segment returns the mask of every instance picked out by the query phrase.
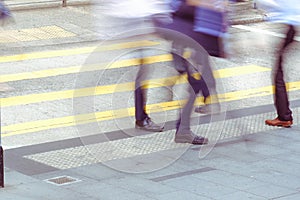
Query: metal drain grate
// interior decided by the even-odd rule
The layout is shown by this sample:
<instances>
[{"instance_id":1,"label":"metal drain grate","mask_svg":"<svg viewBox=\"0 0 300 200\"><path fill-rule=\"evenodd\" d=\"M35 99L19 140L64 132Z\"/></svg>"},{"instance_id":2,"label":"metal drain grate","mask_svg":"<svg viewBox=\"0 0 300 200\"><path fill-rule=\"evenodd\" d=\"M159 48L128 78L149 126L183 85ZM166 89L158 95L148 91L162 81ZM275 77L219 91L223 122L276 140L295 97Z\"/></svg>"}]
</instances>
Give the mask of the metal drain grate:
<instances>
[{"instance_id":1,"label":"metal drain grate","mask_svg":"<svg viewBox=\"0 0 300 200\"><path fill-rule=\"evenodd\" d=\"M45 180L46 182L56 185L60 185L58 186L70 184L77 182L80 182L81 180L68 176L59 176L61 177L56 177Z\"/></svg>"}]
</instances>

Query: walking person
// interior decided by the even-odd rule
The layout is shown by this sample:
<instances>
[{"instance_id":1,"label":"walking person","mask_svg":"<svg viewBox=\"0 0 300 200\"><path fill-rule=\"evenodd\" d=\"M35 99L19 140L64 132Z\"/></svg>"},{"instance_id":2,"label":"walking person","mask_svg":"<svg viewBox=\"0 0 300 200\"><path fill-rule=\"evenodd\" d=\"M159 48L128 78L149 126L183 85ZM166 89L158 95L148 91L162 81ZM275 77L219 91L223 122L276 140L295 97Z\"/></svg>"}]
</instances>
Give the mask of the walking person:
<instances>
[{"instance_id":1,"label":"walking person","mask_svg":"<svg viewBox=\"0 0 300 200\"><path fill-rule=\"evenodd\" d=\"M192 39L184 40L180 35L175 33L171 31L166 31L164 30L174 29L168 25L179 27L180 31L189 29L188 32L193 32L192 26L186 27L180 27L177 20L173 19L173 23L167 23L160 18L154 17L154 23L157 27L156 32L161 37L171 42L172 46L171 53L173 57L173 62L174 67L180 74L187 73L188 75L188 80L191 86L189 89L189 95L188 99L181 112L176 127L175 142L180 143L185 143L196 144L200 145L208 143L208 139L204 137L194 134L190 129L190 118L193 107L196 97L196 95L199 91L201 89L205 90L205 95L208 96L208 90L203 78L199 80L194 79L191 75L195 70L189 70L189 68L193 69L186 60L182 58L185 47L191 47ZM136 128L142 129L144 130L158 132L162 131L164 127L158 125L153 122L147 114L145 110L145 104L144 91L143 87L141 83L145 78L146 73L144 72L148 69L142 65L139 71L136 79L135 98L135 104ZM197 57L202 57L198 48ZM202 53L208 56L206 52L202 48Z\"/></svg>"},{"instance_id":2,"label":"walking person","mask_svg":"<svg viewBox=\"0 0 300 200\"><path fill-rule=\"evenodd\" d=\"M209 56L219 57L226 57L226 48L225 50L226 43L224 39L227 37L227 28L228 24L226 15L227 11L227 0L212 0L208 1L196 0L172 0L172 7L175 11L173 14L173 23L163 25L162 27L165 28L177 31L186 35L194 40L206 50L209 55L207 56L200 51L193 54L191 59L195 64L201 74L201 78L202 82L199 83L200 90L203 96L204 101L204 106L200 106L196 107L195 112L205 114L220 113L220 104L218 103L217 96L216 82L213 73L209 58ZM178 52L184 52L181 48L187 47L186 45L177 43L181 41L174 40L173 45L173 49ZM182 70L180 58L175 58L179 56L173 55L175 68L178 70ZM184 56L179 53L178 55Z\"/></svg>"},{"instance_id":3,"label":"walking person","mask_svg":"<svg viewBox=\"0 0 300 200\"><path fill-rule=\"evenodd\" d=\"M292 112L290 108L286 86L284 78L284 68L283 66L284 58L288 58L285 54L289 46L294 42L294 38L296 33L296 26L300 26L300 8L298 0L291 0L287 1L279 0L271 0L265 1L259 0L259 5L266 9L266 10L270 12L270 16L272 16L270 19L271 21L281 23L285 26L287 30L285 34L285 38L279 49L277 62L274 68L274 76L273 78L275 90L274 97L274 102L277 113L277 117L274 119L268 119L264 122L268 125L275 126L290 127L293 123Z\"/></svg>"},{"instance_id":4,"label":"walking person","mask_svg":"<svg viewBox=\"0 0 300 200\"><path fill-rule=\"evenodd\" d=\"M215 56L221 57L223 52L218 43L219 38L206 34L201 33L194 31L194 26L195 12L197 7L200 2L192 2L198 4L196 5L189 5L189 0L172 0L171 6L175 11L173 14L173 23L156 23L157 27L174 31L173 32L163 31L158 28L157 33L162 37L172 43L172 49L173 63L174 67L178 72L180 74L187 73L190 86L188 99L181 111L176 126L175 143L186 143L202 145L208 143L208 139L204 137L197 135L190 130L190 118L197 95L201 91L204 98L205 106L196 108L195 112L205 113L209 113L213 111L207 100L211 94L216 94L216 84L209 61L209 54ZM143 108L143 92L141 88L137 87L135 92L136 106L136 114L139 114L146 120L142 121L137 121L136 127L151 131L162 131L162 128L153 123L149 118ZM185 48L191 48L193 51L191 58L191 60L195 62L196 68L183 57L183 55ZM196 79L191 75L194 73L198 73L200 79ZM198 68L202 65L202 71ZM183 34L186 38L183 37L179 34ZM149 119L151 123L146 123ZM143 122L146 126L141 126ZM205 49L200 46L204 45ZM201 76L198 72L201 71Z\"/></svg>"},{"instance_id":5,"label":"walking person","mask_svg":"<svg viewBox=\"0 0 300 200\"><path fill-rule=\"evenodd\" d=\"M179 115L176 126L176 132L174 141L177 143L187 143L199 145L207 144L209 139L195 134L191 131L190 126L190 119L191 113L193 109L196 98L200 90L207 96L209 92L205 82L203 78L197 79L191 75L197 72L199 77L202 77L192 64L182 57L185 47L189 47L194 49L198 56L202 55L201 56L206 62L208 59L208 55L206 51L197 44L194 40L190 38L185 35L180 34L173 31L167 31L163 29L158 28L157 33L162 37L172 42L172 47L171 53L173 57L173 61L172 63L179 74L184 74L185 72L188 76L188 82L190 86L188 89L189 91L189 95L187 101L183 107ZM145 100L144 96L145 91L143 88L142 82L147 74L147 67L142 64L139 71L136 79L135 98L135 106L136 124L136 128L145 130L149 131L158 132L163 131L164 127L159 125L155 124L148 115L145 110Z\"/></svg>"},{"instance_id":6,"label":"walking person","mask_svg":"<svg viewBox=\"0 0 300 200\"><path fill-rule=\"evenodd\" d=\"M103 13L109 17L110 26L114 29L110 30L112 34L121 32L119 30L123 28L128 30L128 27L136 28L133 30L137 30L136 26L137 24L143 27L145 21L150 21L153 19L161 21L168 20L168 12L171 12L163 4L169 1L163 0L157 0L153 1L143 0L133 0L123 1L107 0L107 5ZM199 91L199 87L203 86L202 90L205 91L205 85L203 81L205 79L196 80L189 76L189 81L192 87L190 92L190 96L181 113L177 125L177 129L175 137L175 142L182 143L200 144L205 144L209 141L207 138L194 134L190 129L190 117L196 97L196 95ZM136 121L135 124L136 128L156 132L163 131L164 127L154 123L145 110L145 96L143 86L143 80L145 80L147 73L147 66L144 65L143 60L143 50L140 51L141 57L141 65L136 77L134 94L135 100L135 117ZM190 67L181 61L174 66L179 73L193 73L186 70ZM200 51L196 51L195 58L198 58L202 62L208 63L208 54L204 50L204 55ZM175 51L172 52L173 56L175 52L181 48L185 48L185 46L177 47L178 41L176 37L168 37L171 35L167 35L167 39L170 39L175 45ZM118 34L119 37L127 38L138 35L137 31L128 32L123 35ZM188 31L193 32L192 25L190 25ZM181 71L182 67L187 68ZM155 31L160 35L160 31ZM198 86L195 82L200 83ZM187 45L188 48L191 45ZM143 5L142 7L138 5ZM183 31L184 27L182 27Z\"/></svg>"},{"instance_id":7,"label":"walking person","mask_svg":"<svg viewBox=\"0 0 300 200\"><path fill-rule=\"evenodd\" d=\"M127 41L134 41L138 39L148 39L148 35L154 34L155 30L152 23L153 16L159 16L168 20L168 15L171 11L167 0L125 0L121 1L117 0L105 0L100 3L98 2L93 6L95 13L100 16L97 19L97 25L100 26L101 34L101 39L110 40L123 39ZM135 97L135 126L137 128L149 131L158 132L162 131L164 127L156 124L152 120L145 111L145 96L142 83L148 73L148 67L144 63L143 57L145 56L147 49L137 49L134 53L139 55L140 59L140 63L139 70L136 77L135 84L134 99Z\"/></svg>"},{"instance_id":8,"label":"walking person","mask_svg":"<svg viewBox=\"0 0 300 200\"><path fill-rule=\"evenodd\" d=\"M286 34L286 37L282 46L279 51L278 62L276 66L275 67L274 73L275 92L274 97L274 101L277 112L277 117L274 119L267 119L265 122L267 125L276 126L290 127L293 123L292 111L291 110L289 106L288 93L287 95L286 85L284 80L283 65L283 56L285 52L289 45L293 42L295 34L296 33L294 25L289 24L291 25L286 25L288 30Z\"/></svg>"}]
</instances>

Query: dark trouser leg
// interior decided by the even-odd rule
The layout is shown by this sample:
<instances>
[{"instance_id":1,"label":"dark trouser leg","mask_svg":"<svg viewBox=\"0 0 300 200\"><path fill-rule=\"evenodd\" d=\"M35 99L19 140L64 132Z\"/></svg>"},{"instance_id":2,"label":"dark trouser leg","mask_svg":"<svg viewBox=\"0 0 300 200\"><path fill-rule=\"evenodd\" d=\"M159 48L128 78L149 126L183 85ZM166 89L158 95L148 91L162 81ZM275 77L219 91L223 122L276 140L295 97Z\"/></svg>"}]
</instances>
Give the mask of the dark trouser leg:
<instances>
[{"instance_id":1,"label":"dark trouser leg","mask_svg":"<svg viewBox=\"0 0 300 200\"><path fill-rule=\"evenodd\" d=\"M173 50L172 54L173 58L173 64L175 69L181 74L187 72L187 70L188 66L191 73L196 70L196 71L199 69L192 70L194 67L182 57L184 49L183 47L175 46L174 42L173 45ZM203 96L205 100L210 94L208 87L203 77L203 75L201 75L200 80L193 81L189 80L188 80L191 87L196 88L197 92L201 91ZM210 84L214 84L214 88L215 86L215 82Z\"/></svg>"},{"instance_id":2,"label":"dark trouser leg","mask_svg":"<svg viewBox=\"0 0 300 200\"><path fill-rule=\"evenodd\" d=\"M173 62L172 63L175 69L176 70L181 74L186 72L186 62L184 58L182 56L184 52L184 47L179 45L174 42L172 44L172 51L171 53L173 58Z\"/></svg>"},{"instance_id":3,"label":"dark trouser leg","mask_svg":"<svg viewBox=\"0 0 300 200\"><path fill-rule=\"evenodd\" d=\"M292 120L292 112L289 107L289 102L284 79L283 70L282 64L284 51L289 44L293 41L295 34L295 30L293 26L289 26L289 29L286 35L286 38L284 44L280 50L279 54L279 58L277 68L275 74L275 94L274 96L275 100L275 104L279 120L287 121Z\"/></svg>"},{"instance_id":4,"label":"dark trouser leg","mask_svg":"<svg viewBox=\"0 0 300 200\"><path fill-rule=\"evenodd\" d=\"M135 82L135 89L134 93L135 101L135 116L136 120L143 120L148 117L148 116L145 111L145 92L143 88L142 87L142 81L145 80L146 70L144 65L141 65L141 66L137 74L137 76Z\"/></svg>"},{"instance_id":5,"label":"dark trouser leg","mask_svg":"<svg viewBox=\"0 0 300 200\"><path fill-rule=\"evenodd\" d=\"M182 109L180 115L180 116L177 122L176 127L178 133L189 133L190 129L190 118L192 111L194 107L194 103L196 99L197 93L201 90L204 97L206 99L209 95L209 91L207 86L203 78L201 76L200 80L192 79L188 79L190 87L189 88L189 97L186 103ZM182 73L187 72L188 69L190 73L191 73L196 70L192 70L193 66L182 57L184 48L179 46L175 46L173 42L173 51L172 53L173 57L173 61L174 67L178 72L182 74Z\"/></svg>"},{"instance_id":6,"label":"dark trouser leg","mask_svg":"<svg viewBox=\"0 0 300 200\"><path fill-rule=\"evenodd\" d=\"M196 99L196 95L192 89L190 89L189 97L180 114L180 117L177 123L176 128L178 133L188 133L189 130L190 132L190 119L191 113L193 109L195 100Z\"/></svg>"},{"instance_id":7,"label":"dark trouser leg","mask_svg":"<svg viewBox=\"0 0 300 200\"><path fill-rule=\"evenodd\" d=\"M205 85L204 89L205 89L210 92L208 92L208 96L211 94L216 94L216 82L214 77L213 74L212 68L209 61L209 57L206 53L202 52L196 52L193 58L194 60L195 58L196 62L199 66L202 66L202 70L200 71L202 76L201 78L205 84ZM206 90L202 90L202 93L205 93L205 91ZM204 94L202 95L205 97L206 97ZM199 68L198 70L200 70Z\"/></svg>"}]
</instances>

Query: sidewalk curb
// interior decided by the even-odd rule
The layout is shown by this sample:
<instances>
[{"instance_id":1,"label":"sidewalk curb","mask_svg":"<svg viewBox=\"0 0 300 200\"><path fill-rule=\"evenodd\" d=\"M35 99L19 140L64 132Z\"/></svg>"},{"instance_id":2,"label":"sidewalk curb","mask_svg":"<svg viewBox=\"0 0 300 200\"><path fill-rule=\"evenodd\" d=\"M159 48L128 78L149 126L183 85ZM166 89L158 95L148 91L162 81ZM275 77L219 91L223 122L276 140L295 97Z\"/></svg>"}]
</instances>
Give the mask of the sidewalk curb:
<instances>
[{"instance_id":1,"label":"sidewalk curb","mask_svg":"<svg viewBox=\"0 0 300 200\"><path fill-rule=\"evenodd\" d=\"M62 1L60 2L46 2L36 3L16 4L7 4L7 7L12 11L20 11L29 10L42 9L53 8L64 7ZM256 23L265 21L264 15L256 14L256 16L250 16L243 18L239 19L229 20L229 23L232 25L247 24L252 23ZM93 3L88 0L76 0L78 1L73 1L67 2L67 3L66 7L71 6L89 6L93 4ZM247 3L243 2L235 4L233 7L236 7L247 6ZM255 9L253 8L249 8L249 5L248 8L238 9L240 10Z\"/></svg>"},{"instance_id":2,"label":"sidewalk curb","mask_svg":"<svg viewBox=\"0 0 300 200\"><path fill-rule=\"evenodd\" d=\"M263 16L256 16L258 17L247 18L235 20L231 20L229 21L230 25L242 25L246 24L257 23L266 21L265 17Z\"/></svg>"},{"instance_id":3,"label":"sidewalk curb","mask_svg":"<svg viewBox=\"0 0 300 200\"><path fill-rule=\"evenodd\" d=\"M35 3L17 4L6 4L8 8L12 11L21 11L30 10L43 9L60 7L64 7L62 2L43 2L39 3ZM67 2L66 7L71 6L79 6L92 5L92 3L88 1L70 1L72 2Z\"/></svg>"}]
</instances>

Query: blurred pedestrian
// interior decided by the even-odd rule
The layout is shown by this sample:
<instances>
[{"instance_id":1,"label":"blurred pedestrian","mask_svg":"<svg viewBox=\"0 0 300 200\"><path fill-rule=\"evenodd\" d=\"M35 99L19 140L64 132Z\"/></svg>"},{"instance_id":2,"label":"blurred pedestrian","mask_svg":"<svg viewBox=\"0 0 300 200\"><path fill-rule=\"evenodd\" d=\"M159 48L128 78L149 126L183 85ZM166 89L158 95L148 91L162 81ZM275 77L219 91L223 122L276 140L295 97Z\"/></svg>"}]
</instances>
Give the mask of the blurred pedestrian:
<instances>
[{"instance_id":1,"label":"blurred pedestrian","mask_svg":"<svg viewBox=\"0 0 300 200\"><path fill-rule=\"evenodd\" d=\"M194 25L193 29L197 35L196 40L206 49L210 56L217 57L226 58L228 53L228 46L227 41L228 37L228 21L227 17L229 12L227 4L228 4L228 0L210 0L206 1L200 0L187 0L187 2L195 7ZM209 96L207 97L204 96L204 106L200 106L195 109L195 112L206 114L216 113L220 112L220 105L217 96L216 83L213 75L212 68L209 64L203 66L201 73L204 79L208 86L209 90Z\"/></svg>"},{"instance_id":2,"label":"blurred pedestrian","mask_svg":"<svg viewBox=\"0 0 300 200\"><path fill-rule=\"evenodd\" d=\"M164 24L158 23L158 27L169 29L184 34L187 38L181 37L171 33L158 30L161 36L172 43L173 64L175 68L180 74L187 73L188 77L188 81L190 86L188 99L181 111L179 119L177 122L176 128L175 143L207 144L208 140L207 138L197 135L190 130L190 117L198 93L201 91L204 98L205 106L197 107L195 110L196 112L210 114L208 113L219 112L220 108L217 98L216 83L213 74L211 65L209 61L209 55L220 57L224 57L224 53L220 39L225 33L226 23L224 14L226 7L223 0L215 0L207 2L196 0L172 0L171 5L174 11L172 23ZM184 58L184 52L187 47L193 51L190 59L191 63ZM206 12L210 12L212 16L202 15ZM214 20L205 19L205 17L212 17ZM198 78L194 78L193 74L198 74ZM216 104L212 107L213 100ZM214 95L214 100L211 99ZM204 9L200 11L201 7Z\"/></svg>"},{"instance_id":3,"label":"blurred pedestrian","mask_svg":"<svg viewBox=\"0 0 300 200\"><path fill-rule=\"evenodd\" d=\"M155 31L152 20L154 16L163 20L168 20L168 16L171 11L169 7L168 0L122 0L124 1L116 0L102 0L101 3L96 2L93 8L97 16L97 21L96 26L98 33L100 29L100 39L109 40L119 40L134 41L142 39L149 39ZM134 98L135 104L135 127L141 129L149 131L158 132L162 131L164 127L153 122L152 120L146 112L145 107L146 96L145 94L143 82L147 78L148 72L148 67L144 63L144 58L149 50L149 48L141 48L135 50L134 53L139 55L140 61L139 69L136 77L135 84Z\"/></svg>"},{"instance_id":4,"label":"blurred pedestrian","mask_svg":"<svg viewBox=\"0 0 300 200\"><path fill-rule=\"evenodd\" d=\"M197 95L201 91L205 96L209 96L209 92L206 84L199 72L199 69L196 68L192 62L195 55L203 61L203 63L208 62L208 53L194 40L185 34L175 31L168 29L162 29L158 28L158 32L160 36L172 43L172 47L171 51L173 58L172 64L179 74L187 74L188 86L188 97L186 102L180 112L177 122L176 126L175 143L187 143L200 145L208 143L208 139L192 132L190 125L191 115ZM184 51L187 47L190 50L192 55L190 59L184 58ZM167 27L170 28L170 26Z\"/></svg>"},{"instance_id":5,"label":"blurred pedestrian","mask_svg":"<svg viewBox=\"0 0 300 200\"><path fill-rule=\"evenodd\" d=\"M228 25L227 20L227 0L211 0L207 1L195 0L172 0L172 6L175 11L173 14L173 23L165 25L162 27L180 32L192 38L208 52L210 56L219 57L226 57L226 50L225 48L226 44L225 40L227 37L227 29ZM195 109L195 112L206 114L216 113L220 111L220 107L217 98L216 82L214 78L211 65L209 61L209 57L201 55L201 52L195 52L192 56L191 60L193 60L198 69L201 74L201 80L199 83L199 88L204 98L204 106L200 106ZM181 48L186 48L176 40L173 44L173 49L177 49L178 52L185 52ZM174 66L178 69L182 68L180 60L176 55L172 55L177 61Z\"/></svg>"},{"instance_id":6,"label":"blurred pedestrian","mask_svg":"<svg viewBox=\"0 0 300 200\"><path fill-rule=\"evenodd\" d=\"M189 97L181 112L176 129L175 142L181 143L204 144L208 142L207 138L194 134L190 129L190 118L196 97L196 94L201 90L205 97L209 97L209 92L207 84L209 84L209 88L215 90L215 82L209 62L207 52L203 49L196 49L190 58L198 64L198 70L194 67L182 57L185 48L193 48L196 43L199 47L199 38L202 38L202 42L207 41L204 37L195 36L192 23L184 21L182 27L180 17L173 18L174 24L169 17L170 10L168 6L168 0L129 0L125 1L107 0L101 13L109 17L104 22L108 22L109 29L105 29L104 33L117 38L128 38L140 35L150 33L145 22L153 21L155 25L162 24L171 24L178 27L180 32L190 39L181 41L181 37L177 38L178 34L166 31L162 31L158 27L153 31L164 38L172 42L172 46L173 62L176 70L180 73L187 73L189 82L191 86L190 89ZM140 50L141 58L141 64L136 77L134 94L135 100L135 124L136 128L155 132L163 131L164 127L153 122L145 110L145 91L143 83L147 76L148 72L148 68L144 63L144 49ZM197 79L191 75L196 72L199 74L200 64L204 68L201 72L203 78ZM215 55L220 53L214 49L212 51ZM207 47L215 48L214 45L207 44ZM194 9L195 5L190 7ZM147 32L144 34L143 30ZM198 41L195 42L196 37Z\"/></svg>"},{"instance_id":7,"label":"blurred pedestrian","mask_svg":"<svg viewBox=\"0 0 300 200\"><path fill-rule=\"evenodd\" d=\"M284 24L287 30L285 34L285 38L279 48L278 59L276 64L273 70L274 72L273 76L275 91L274 98L274 102L277 112L277 117L274 119L267 119L265 122L267 125L276 126L290 127L293 123L292 111L289 106L289 102L288 97L286 86L284 78L283 59L286 51L290 45L294 42L294 38L296 33L296 26L300 26L300 6L298 0L291 0L287 1L281 0L258 0L258 6L268 11L269 16L271 21Z\"/></svg>"},{"instance_id":8,"label":"blurred pedestrian","mask_svg":"<svg viewBox=\"0 0 300 200\"><path fill-rule=\"evenodd\" d=\"M6 24L6 22L10 19L12 19L12 15L9 9L4 4L1 0L0 3L0 21L2 26Z\"/></svg>"},{"instance_id":9,"label":"blurred pedestrian","mask_svg":"<svg viewBox=\"0 0 300 200\"><path fill-rule=\"evenodd\" d=\"M153 26L153 20L155 15L156 20L171 20L169 14L171 11L169 5L168 0L128 0L124 1L114 0L105 0L98 4L99 9L96 12L102 15L99 19L103 23L99 23L102 35L104 39L110 38L117 39L135 40L138 38L149 39L149 34L153 34L156 30ZM148 50L147 48L143 49L142 48L135 51L140 57L140 64L135 81L134 102L135 100L135 128L156 132L160 132L163 131L164 127L153 122L152 120L146 112L145 106L146 98L144 85L144 80L146 80L149 73L149 67L144 64L144 59Z\"/></svg>"}]
</instances>

